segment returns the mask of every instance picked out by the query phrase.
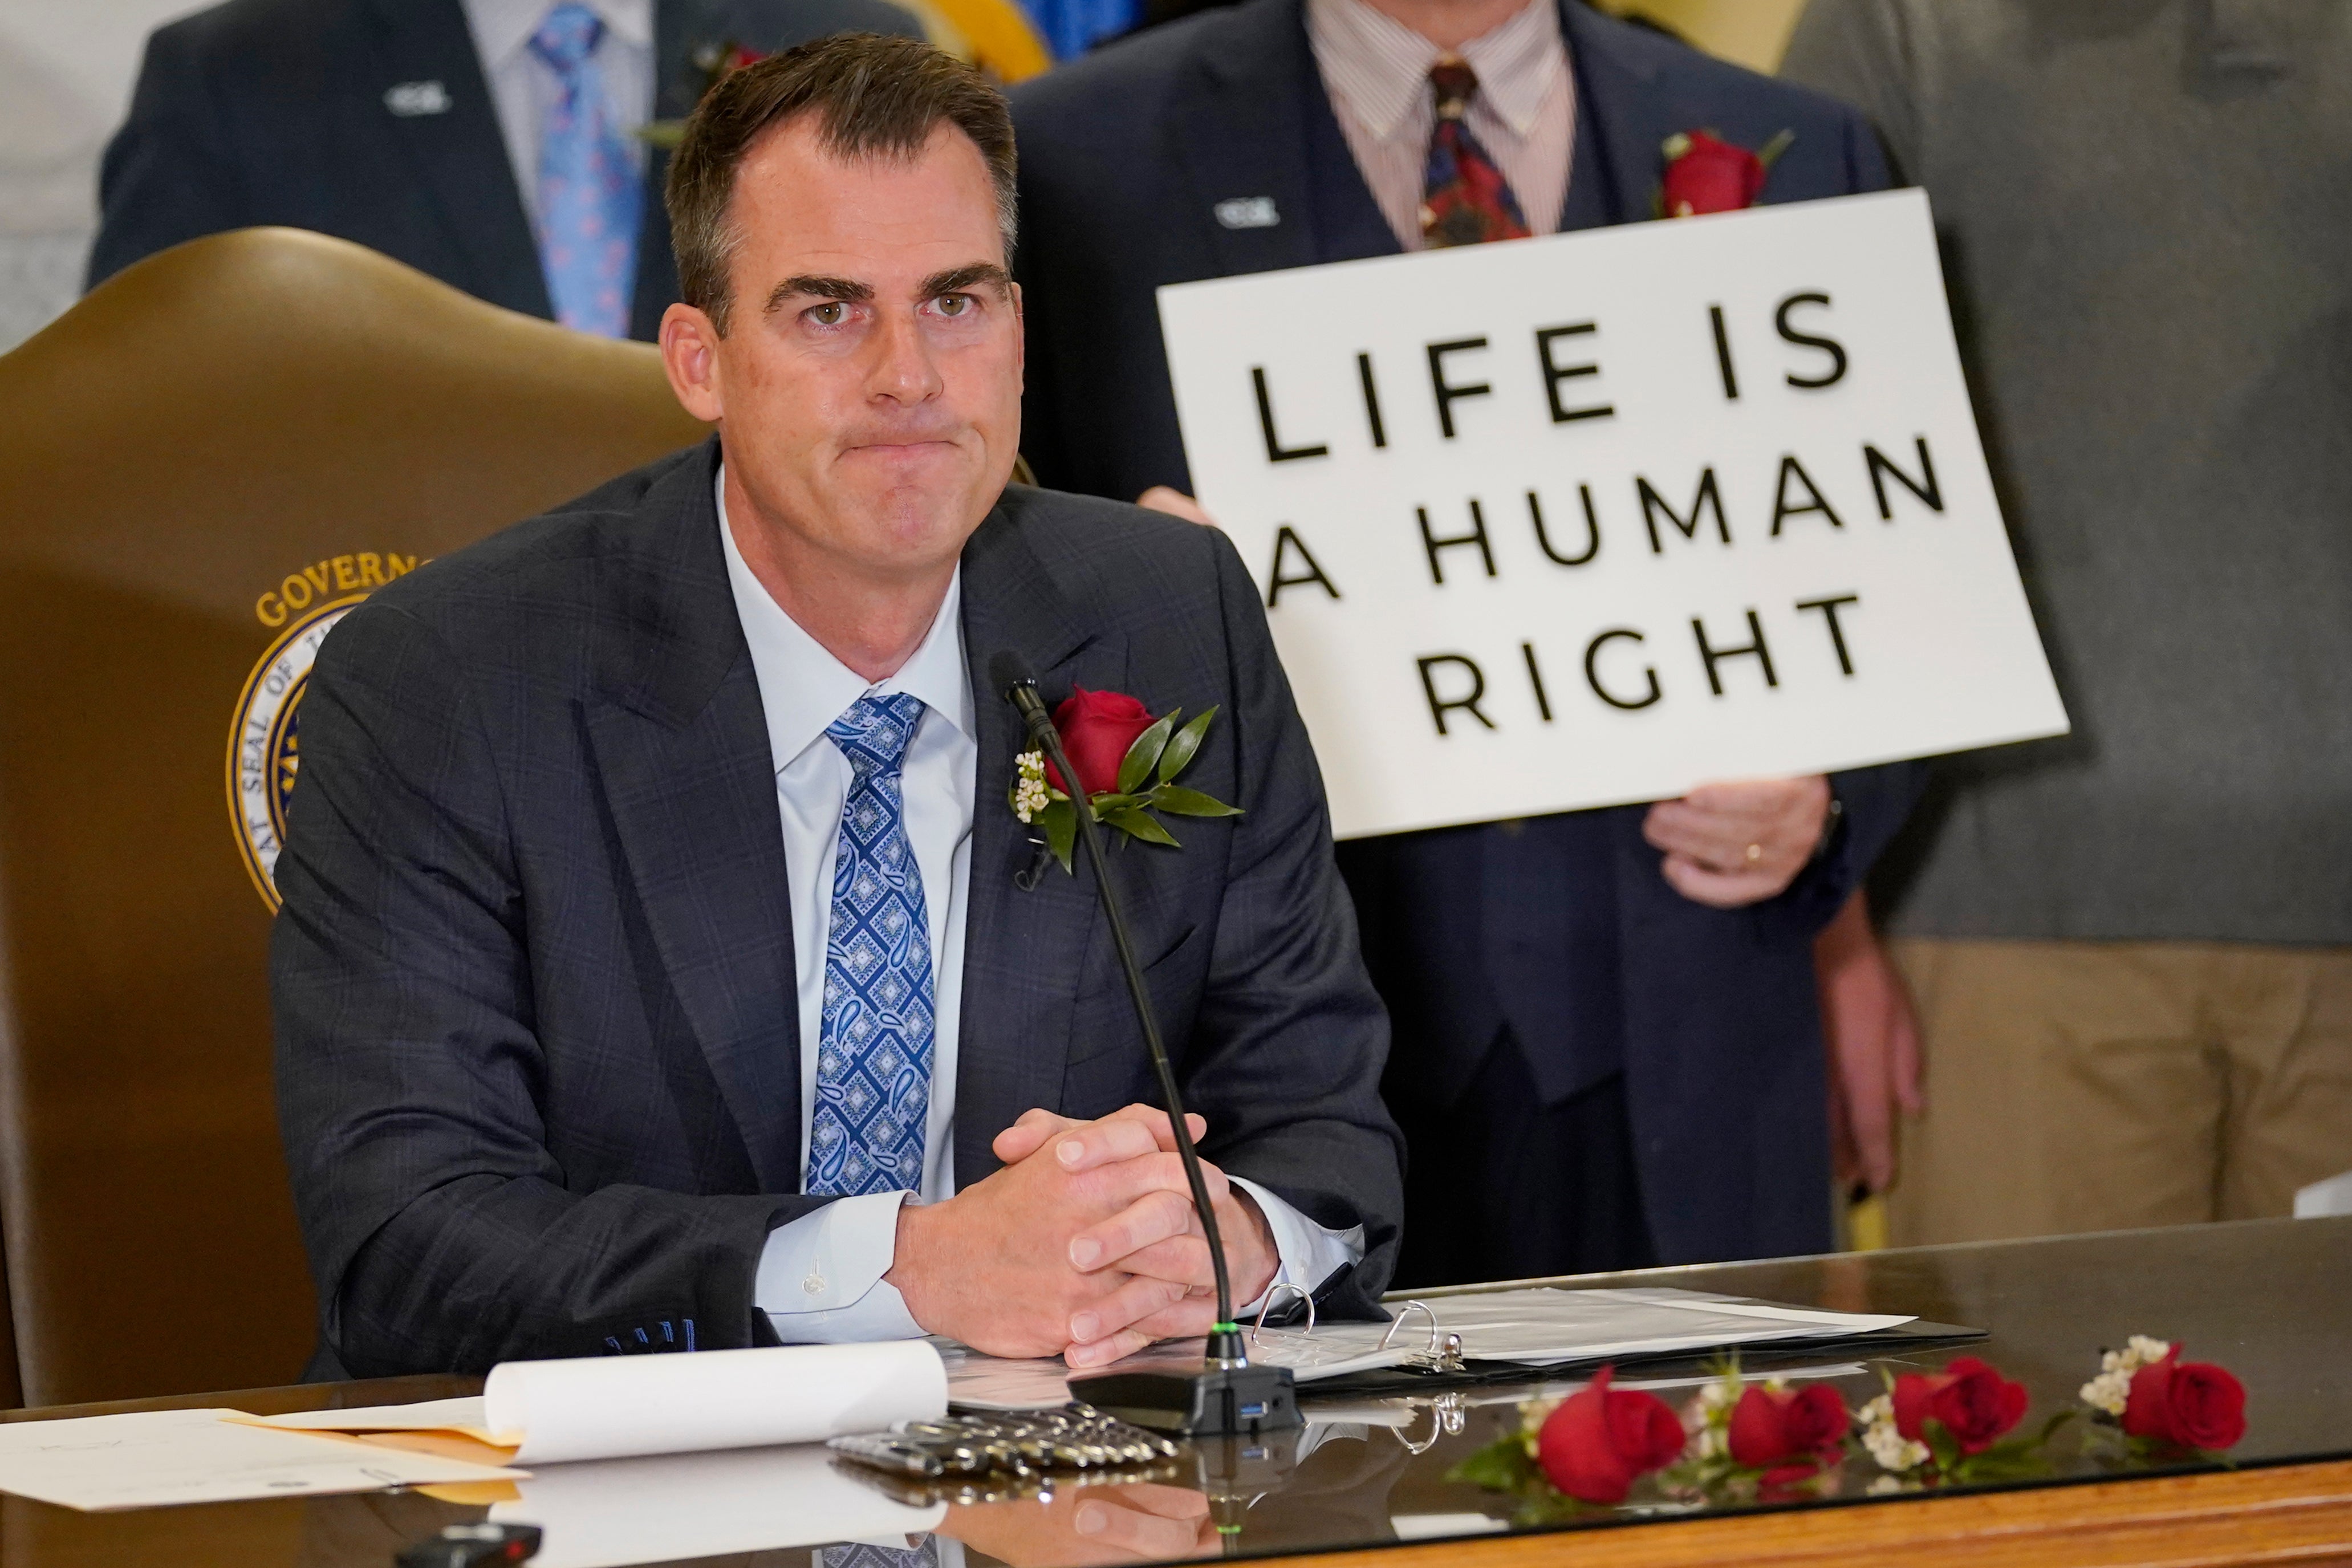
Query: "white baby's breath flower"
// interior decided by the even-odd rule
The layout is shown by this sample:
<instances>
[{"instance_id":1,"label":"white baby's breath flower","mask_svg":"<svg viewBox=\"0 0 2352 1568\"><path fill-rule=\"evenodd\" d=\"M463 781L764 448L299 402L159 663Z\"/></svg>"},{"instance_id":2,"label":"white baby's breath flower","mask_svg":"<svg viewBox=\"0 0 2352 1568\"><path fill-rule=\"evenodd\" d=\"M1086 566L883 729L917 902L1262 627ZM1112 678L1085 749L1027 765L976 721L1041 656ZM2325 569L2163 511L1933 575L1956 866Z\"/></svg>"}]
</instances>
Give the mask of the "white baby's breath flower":
<instances>
[{"instance_id":1,"label":"white baby's breath flower","mask_svg":"<svg viewBox=\"0 0 2352 1568\"><path fill-rule=\"evenodd\" d=\"M2172 1352L2171 1343L2143 1335L2134 1335L2127 1342L2128 1350L2137 1357L2140 1365L2154 1364L2160 1362Z\"/></svg>"},{"instance_id":2,"label":"white baby's breath flower","mask_svg":"<svg viewBox=\"0 0 2352 1568\"><path fill-rule=\"evenodd\" d=\"M1013 807L1017 819L1024 825L1029 824L1051 801L1045 777L1045 766L1042 753L1033 751L1022 753L1016 759L1017 777L1013 796Z\"/></svg>"},{"instance_id":3,"label":"white baby's breath flower","mask_svg":"<svg viewBox=\"0 0 2352 1568\"><path fill-rule=\"evenodd\" d=\"M1895 1494L1904 1490L1904 1482L1895 1475L1884 1475L1874 1479L1866 1489L1866 1495L1884 1496Z\"/></svg>"},{"instance_id":4,"label":"white baby's breath flower","mask_svg":"<svg viewBox=\"0 0 2352 1568\"><path fill-rule=\"evenodd\" d=\"M2080 1395L2083 1402L2113 1416L2121 1417L2126 1406L2131 1379L2130 1373L2118 1367L2105 1372L2081 1387Z\"/></svg>"},{"instance_id":5,"label":"white baby's breath flower","mask_svg":"<svg viewBox=\"0 0 2352 1568\"><path fill-rule=\"evenodd\" d=\"M1863 1446L1884 1469L1897 1472L1914 1469L1932 1458L1927 1445L1903 1436L1895 1424L1891 1395L1883 1394L1864 1405L1855 1414L1856 1423L1863 1427Z\"/></svg>"}]
</instances>

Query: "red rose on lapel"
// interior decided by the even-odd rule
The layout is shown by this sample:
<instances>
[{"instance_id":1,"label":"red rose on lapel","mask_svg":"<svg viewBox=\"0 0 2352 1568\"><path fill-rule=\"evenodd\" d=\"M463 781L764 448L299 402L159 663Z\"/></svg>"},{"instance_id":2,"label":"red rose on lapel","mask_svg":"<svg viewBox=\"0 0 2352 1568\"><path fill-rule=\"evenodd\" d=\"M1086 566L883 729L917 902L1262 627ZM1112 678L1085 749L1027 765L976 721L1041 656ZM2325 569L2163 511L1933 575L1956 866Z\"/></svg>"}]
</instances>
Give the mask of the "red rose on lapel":
<instances>
[{"instance_id":1,"label":"red rose on lapel","mask_svg":"<svg viewBox=\"0 0 2352 1568\"><path fill-rule=\"evenodd\" d=\"M2127 1435L2180 1447L2212 1451L2225 1450L2243 1439L2245 1389L2235 1376L2219 1365L2179 1362L2180 1348L2177 1343L2162 1361L2139 1368L2133 1375L2121 1424Z\"/></svg>"},{"instance_id":2,"label":"red rose on lapel","mask_svg":"<svg viewBox=\"0 0 2352 1568\"><path fill-rule=\"evenodd\" d=\"M1664 1403L1649 1393L1615 1391L1610 1387L1614 1368L1603 1367L1585 1388L1561 1403L1547 1418L1538 1436L1538 1460L1551 1483L1567 1495L1595 1505L1622 1502L1636 1477L1669 1464L1681 1454L1686 1438L1680 1422Z\"/></svg>"},{"instance_id":3,"label":"red rose on lapel","mask_svg":"<svg viewBox=\"0 0 2352 1568\"><path fill-rule=\"evenodd\" d=\"M1071 696L1055 708L1053 718L1065 749L1088 795L1116 790L1120 764L1138 736L1151 726L1155 718L1139 700L1122 693L1094 691L1074 685ZM1049 784L1066 794L1072 792L1050 761L1045 766Z\"/></svg>"},{"instance_id":4,"label":"red rose on lapel","mask_svg":"<svg viewBox=\"0 0 2352 1568\"><path fill-rule=\"evenodd\" d=\"M1731 1458L1742 1466L1762 1468L1804 1460L1825 1460L1836 1454L1852 1422L1843 1401L1835 1389L1818 1383L1797 1390L1777 1391L1755 1384L1745 1389L1734 1408L1727 1433Z\"/></svg>"},{"instance_id":5,"label":"red rose on lapel","mask_svg":"<svg viewBox=\"0 0 2352 1568\"><path fill-rule=\"evenodd\" d=\"M1726 142L1705 131L1693 131L1670 137L1664 146L1666 161L1659 205L1661 216L1676 217L1742 210L1754 205L1765 185L1771 160L1784 143L1778 137L1764 156Z\"/></svg>"},{"instance_id":6,"label":"red rose on lapel","mask_svg":"<svg viewBox=\"0 0 2352 1568\"><path fill-rule=\"evenodd\" d=\"M1948 1431L1962 1455L1974 1455L1990 1447L2023 1419L2030 1399L2023 1384L2005 1380L1993 1367L1975 1357L1959 1357L1949 1363L1943 1373L1936 1374L1906 1374L1897 1378L1891 1395L1897 1430L1905 1438L1924 1442L1923 1422L1934 1418Z\"/></svg>"}]
</instances>

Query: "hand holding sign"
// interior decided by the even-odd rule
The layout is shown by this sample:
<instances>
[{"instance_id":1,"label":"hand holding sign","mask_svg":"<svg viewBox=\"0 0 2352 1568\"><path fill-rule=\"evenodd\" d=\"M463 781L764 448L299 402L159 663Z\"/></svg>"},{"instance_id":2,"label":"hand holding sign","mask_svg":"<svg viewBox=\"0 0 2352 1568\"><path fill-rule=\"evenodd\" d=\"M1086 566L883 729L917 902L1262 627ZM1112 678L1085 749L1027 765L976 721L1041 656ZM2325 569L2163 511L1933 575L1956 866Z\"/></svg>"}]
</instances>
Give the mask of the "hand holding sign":
<instances>
[{"instance_id":1,"label":"hand holding sign","mask_svg":"<svg viewBox=\"0 0 2352 1568\"><path fill-rule=\"evenodd\" d=\"M2066 727L1994 503L1954 349L1924 196L1904 192L1171 287L1160 291L1163 325L1199 502L1233 537L1265 592L1276 638L1318 751L1342 837L1685 795L1705 778L1791 777L2062 731ZM1742 892L1793 853L1791 825L1750 833L1729 868L1718 863L1732 828L1696 807L1658 819L1711 902Z\"/></svg>"}]
</instances>

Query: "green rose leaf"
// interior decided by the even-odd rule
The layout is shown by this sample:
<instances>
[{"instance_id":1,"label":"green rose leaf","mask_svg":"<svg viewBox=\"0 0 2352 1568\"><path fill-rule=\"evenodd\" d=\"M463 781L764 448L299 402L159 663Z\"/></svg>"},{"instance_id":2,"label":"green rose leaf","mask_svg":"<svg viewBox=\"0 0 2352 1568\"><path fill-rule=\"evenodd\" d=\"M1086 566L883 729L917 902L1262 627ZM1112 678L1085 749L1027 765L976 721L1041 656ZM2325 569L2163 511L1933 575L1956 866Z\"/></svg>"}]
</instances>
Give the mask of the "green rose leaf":
<instances>
[{"instance_id":1,"label":"green rose leaf","mask_svg":"<svg viewBox=\"0 0 2352 1568\"><path fill-rule=\"evenodd\" d=\"M1139 734L1132 743L1122 760L1118 775L1118 793L1132 794L1142 786L1160 761L1181 708L1161 718Z\"/></svg>"},{"instance_id":2,"label":"green rose leaf","mask_svg":"<svg viewBox=\"0 0 2352 1568\"><path fill-rule=\"evenodd\" d=\"M1194 817L1218 817L1243 815L1239 809L1221 802L1203 793L1181 786L1163 784L1155 790L1149 798L1151 805L1165 812Z\"/></svg>"},{"instance_id":3,"label":"green rose leaf","mask_svg":"<svg viewBox=\"0 0 2352 1568\"><path fill-rule=\"evenodd\" d=\"M1102 815L1105 822L1129 834L1130 837L1171 847L1180 847L1179 843L1160 822L1139 806L1127 805Z\"/></svg>"},{"instance_id":4,"label":"green rose leaf","mask_svg":"<svg viewBox=\"0 0 2352 1568\"><path fill-rule=\"evenodd\" d=\"M1066 873L1073 871L1073 854L1077 823L1075 804L1066 798L1059 798L1050 803L1034 816L1033 824L1044 833L1048 847Z\"/></svg>"},{"instance_id":5,"label":"green rose leaf","mask_svg":"<svg viewBox=\"0 0 2352 1568\"><path fill-rule=\"evenodd\" d=\"M1539 1474L1534 1461L1528 1458L1523 1438L1515 1431L1468 1456L1450 1470L1444 1479L1450 1482L1466 1483L1499 1491L1518 1492Z\"/></svg>"},{"instance_id":6,"label":"green rose leaf","mask_svg":"<svg viewBox=\"0 0 2352 1568\"><path fill-rule=\"evenodd\" d=\"M1213 706L1190 721L1175 735L1159 759L1158 781L1164 785L1176 778L1194 757L1218 709Z\"/></svg>"}]
</instances>

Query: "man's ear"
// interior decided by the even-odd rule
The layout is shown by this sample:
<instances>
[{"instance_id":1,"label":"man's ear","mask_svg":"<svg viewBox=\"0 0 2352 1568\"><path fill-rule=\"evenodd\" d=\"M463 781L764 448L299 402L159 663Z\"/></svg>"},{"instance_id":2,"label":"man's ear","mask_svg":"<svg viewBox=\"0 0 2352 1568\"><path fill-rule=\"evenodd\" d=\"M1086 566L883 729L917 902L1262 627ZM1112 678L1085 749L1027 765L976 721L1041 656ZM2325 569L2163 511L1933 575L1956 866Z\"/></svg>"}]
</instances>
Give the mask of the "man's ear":
<instances>
[{"instance_id":1,"label":"man's ear","mask_svg":"<svg viewBox=\"0 0 2352 1568\"><path fill-rule=\"evenodd\" d=\"M1023 289L1016 281L1009 286L1016 330L1016 379L1025 394L1025 321Z\"/></svg>"},{"instance_id":2,"label":"man's ear","mask_svg":"<svg viewBox=\"0 0 2352 1568\"><path fill-rule=\"evenodd\" d=\"M721 335L703 310L682 303L672 303L666 311L659 331L659 346L667 379L678 402L692 416L706 423L717 424L724 417L724 403L718 352Z\"/></svg>"}]
</instances>

